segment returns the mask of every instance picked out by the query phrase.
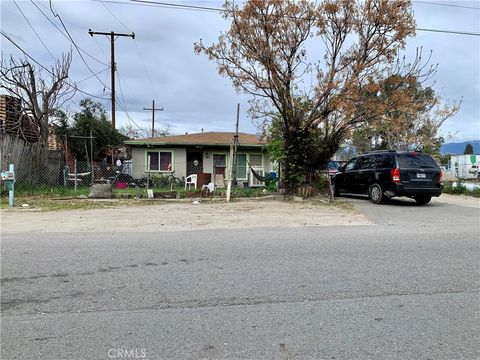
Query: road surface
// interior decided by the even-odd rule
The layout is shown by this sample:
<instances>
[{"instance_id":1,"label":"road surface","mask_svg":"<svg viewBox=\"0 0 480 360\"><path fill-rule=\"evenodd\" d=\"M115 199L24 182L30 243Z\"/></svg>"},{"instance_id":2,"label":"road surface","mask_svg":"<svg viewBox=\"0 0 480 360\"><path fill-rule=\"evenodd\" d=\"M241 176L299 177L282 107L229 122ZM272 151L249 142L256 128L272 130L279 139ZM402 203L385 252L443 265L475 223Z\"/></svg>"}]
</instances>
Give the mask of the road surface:
<instances>
[{"instance_id":1,"label":"road surface","mask_svg":"<svg viewBox=\"0 0 480 360\"><path fill-rule=\"evenodd\" d=\"M142 232L14 233L2 235L2 320L2 359L293 359L480 359L479 290L480 208L434 202L421 208L407 200L379 206L360 198L348 198L373 221L375 225L282 228L228 229L176 232Z\"/></svg>"}]
</instances>

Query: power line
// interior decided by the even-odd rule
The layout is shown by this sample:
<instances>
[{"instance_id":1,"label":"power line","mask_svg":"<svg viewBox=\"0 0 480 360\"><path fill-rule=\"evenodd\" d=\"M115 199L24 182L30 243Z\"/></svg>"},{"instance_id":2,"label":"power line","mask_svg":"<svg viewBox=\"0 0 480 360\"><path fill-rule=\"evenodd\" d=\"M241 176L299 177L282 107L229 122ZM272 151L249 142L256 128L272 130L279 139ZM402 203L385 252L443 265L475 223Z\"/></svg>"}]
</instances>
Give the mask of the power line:
<instances>
[{"instance_id":1,"label":"power line","mask_svg":"<svg viewBox=\"0 0 480 360\"><path fill-rule=\"evenodd\" d=\"M115 103L116 105L115 97L116 99L115 92L115 54L114 50L115 48L114 44L116 39L120 37L130 37L135 40L135 35L133 32L130 34L118 33L113 31L107 32L94 32L90 28L88 32L92 37L95 35L105 35L110 37L111 53L111 100L112 122L112 126L115 130Z\"/></svg>"},{"instance_id":2,"label":"power line","mask_svg":"<svg viewBox=\"0 0 480 360\"><path fill-rule=\"evenodd\" d=\"M33 0L30 1L46 19L71 43L71 39L49 18L39 7ZM87 56L101 64L108 66L109 66L109 64L97 59L79 46L78 45L78 49L84 53ZM39 5L43 6L40 2Z\"/></svg>"},{"instance_id":3,"label":"power line","mask_svg":"<svg viewBox=\"0 0 480 360\"><path fill-rule=\"evenodd\" d=\"M110 67L107 67L102 70L101 70L98 72L83 79L76 82L77 84L85 81L94 77L95 76L100 74L110 69Z\"/></svg>"},{"instance_id":4,"label":"power line","mask_svg":"<svg viewBox=\"0 0 480 360\"><path fill-rule=\"evenodd\" d=\"M221 8L217 8L201 6L178 4L149 0L127 0L128 2L123 1L107 0L94 0L109 3L113 3L126 5L130 5L158 7L176 8L178 9L189 10L206 11L225 12L225 9ZM421 31L443 33L462 35L473 36L480 36L480 33L472 32L468 32L448 30L438 29L421 28L417 28L414 30ZM415 2L424 3L434 5L441 5L466 8L480 10L480 8L464 6L456 5L444 4L422 1L413 1Z\"/></svg>"},{"instance_id":5,"label":"power line","mask_svg":"<svg viewBox=\"0 0 480 360\"><path fill-rule=\"evenodd\" d=\"M13 2L21 14L28 24L39 40L50 55L55 62L57 60L50 50L43 41L33 26L23 12L15 0L13 0Z\"/></svg>"},{"instance_id":6,"label":"power line","mask_svg":"<svg viewBox=\"0 0 480 360\"><path fill-rule=\"evenodd\" d=\"M58 18L64 29L77 51L80 57L86 66L88 70L92 73L103 86L109 90L111 90L106 84L102 82L102 80L98 77L85 60L77 45L70 34L63 21L61 17L58 13L55 13L53 9L51 0L49 1L50 5L50 9L53 15Z\"/></svg>"},{"instance_id":7,"label":"power line","mask_svg":"<svg viewBox=\"0 0 480 360\"><path fill-rule=\"evenodd\" d=\"M103 1L99 0L98 0L101 4L107 11L115 20L129 31L133 31L119 19L104 3Z\"/></svg>"},{"instance_id":8,"label":"power line","mask_svg":"<svg viewBox=\"0 0 480 360\"><path fill-rule=\"evenodd\" d=\"M145 71L146 76L154 93L158 99L158 93L155 85L149 72L136 41L134 41L134 43L136 50L138 56L142 64ZM106 6L102 0L98 0L117 22L123 26L128 30L132 32L131 28L130 28L124 23Z\"/></svg>"},{"instance_id":9,"label":"power line","mask_svg":"<svg viewBox=\"0 0 480 360\"><path fill-rule=\"evenodd\" d=\"M433 32L442 33L454 34L461 35L476 36L480 36L480 33L468 32L452 31L448 30L432 29L420 28L416 28L417 31Z\"/></svg>"},{"instance_id":10,"label":"power line","mask_svg":"<svg viewBox=\"0 0 480 360\"><path fill-rule=\"evenodd\" d=\"M53 72L52 72L38 61L30 55L24 50L14 41L2 30L0 32L1 36L2 35L18 49L27 57L33 61L42 68L46 71L53 76L54 76Z\"/></svg>"},{"instance_id":11,"label":"power line","mask_svg":"<svg viewBox=\"0 0 480 360\"><path fill-rule=\"evenodd\" d=\"M480 8L478 7L468 6L460 5L448 4L442 3L438 3L426 1L412 0L412 2L417 3L432 5L442 6L458 8L472 9L476 10L480 10Z\"/></svg>"},{"instance_id":12,"label":"power line","mask_svg":"<svg viewBox=\"0 0 480 360\"><path fill-rule=\"evenodd\" d=\"M120 75L117 68L117 77L119 85L119 88L123 105L118 102L118 104L124 111L129 121L135 125L139 129L141 129L139 125L133 120L127 110L127 108L124 96L120 78ZM115 99L118 100L118 97Z\"/></svg>"},{"instance_id":13,"label":"power line","mask_svg":"<svg viewBox=\"0 0 480 360\"><path fill-rule=\"evenodd\" d=\"M39 66L47 72L52 76L56 76L53 72L38 61L29 54L22 48L9 36L2 30L0 33L3 36L19 50L28 58ZM75 85L73 85L69 83L64 83L68 86L82 93L92 97L104 100L108 100L109 99L105 98L95 95L89 93L79 88Z\"/></svg>"},{"instance_id":14,"label":"power line","mask_svg":"<svg viewBox=\"0 0 480 360\"><path fill-rule=\"evenodd\" d=\"M92 94L87 92L83 90L82 90L76 86L69 84L68 85L74 88L81 93L82 93L91 97L96 98L102 100L109 100L111 99L107 98Z\"/></svg>"},{"instance_id":15,"label":"power line","mask_svg":"<svg viewBox=\"0 0 480 360\"><path fill-rule=\"evenodd\" d=\"M131 4L126 3L128 2L124 2L112 0L94 0L97 1L101 1L109 3L115 3L131 5L145 6L162 7L174 8L201 11L208 11L213 12L224 11L224 8L217 8L202 6L179 4L164 2L155 1L139 0L127 0L133 3Z\"/></svg>"}]
</instances>

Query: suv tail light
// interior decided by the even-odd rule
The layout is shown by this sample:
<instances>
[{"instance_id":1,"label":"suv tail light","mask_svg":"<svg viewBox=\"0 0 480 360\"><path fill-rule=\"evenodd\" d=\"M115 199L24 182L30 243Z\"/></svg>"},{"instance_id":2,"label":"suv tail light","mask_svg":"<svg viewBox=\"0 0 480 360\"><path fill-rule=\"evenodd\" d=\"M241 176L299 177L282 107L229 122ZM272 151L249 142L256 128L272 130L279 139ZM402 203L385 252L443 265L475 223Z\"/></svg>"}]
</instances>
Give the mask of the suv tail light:
<instances>
[{"instance_id":1,"label":"suv tail light","mask_svg":"<svg viewBox=\"0 0 480 360\"><path fill-rule=\"evenodd\" d=\"M394 168L396 169L392 169L391 172L392 179L394 183L400 183L400 169L398 168Z\"/></svg>"}]
</instances>

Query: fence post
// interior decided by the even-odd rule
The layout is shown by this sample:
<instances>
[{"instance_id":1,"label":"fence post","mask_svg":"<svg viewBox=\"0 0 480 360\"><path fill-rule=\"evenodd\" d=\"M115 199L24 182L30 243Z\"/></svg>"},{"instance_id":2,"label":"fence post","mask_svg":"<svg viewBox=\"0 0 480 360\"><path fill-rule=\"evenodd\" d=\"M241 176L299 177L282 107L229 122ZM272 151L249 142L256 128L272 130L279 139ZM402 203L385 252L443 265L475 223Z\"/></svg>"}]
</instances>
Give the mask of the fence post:
<instances>
[{"instance_id":1,"label":"fence post","mask_svg":"<svg viewBox=\"0 0 480 360\"><path fill-rule=\"evenodd\" d=\"M75 158L74 163L74 192L76 195L77 191L77 161Z\"/></svg>"},{"instance_id":2,"label":"fence post","mask_svg":"<svg viewBox=\"0 0 480 360\"><path fill-rule=\"evenodd\" d=\"M33 196L33 183L32 168L33 156L30 156L30 160L29 164L30 164L29 168L29 172L30 188L31 196Z\"/></svg>"}]
</instances>

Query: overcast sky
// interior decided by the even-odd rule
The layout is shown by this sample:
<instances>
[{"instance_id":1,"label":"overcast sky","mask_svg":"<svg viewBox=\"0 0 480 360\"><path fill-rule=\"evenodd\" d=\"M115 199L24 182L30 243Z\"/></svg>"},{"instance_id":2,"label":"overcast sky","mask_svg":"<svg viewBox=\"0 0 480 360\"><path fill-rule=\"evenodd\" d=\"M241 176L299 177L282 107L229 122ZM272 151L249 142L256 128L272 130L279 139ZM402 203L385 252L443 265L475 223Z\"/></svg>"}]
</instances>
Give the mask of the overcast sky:
<instances>
[{"instance_id":1,"label":"overcast sky","mask_svg":"<svg viewBox=\"0 0 480 360\"><path fill-rule=\"evenodd\" d=\"M117 105L117 128L130 122L122 107L126 108L131 119L141 127L151 127L151 112L143 111L143 107L151 107L152 99L165 110L156 112L156 127L171 125L174 133L209 131L234 131L237 103L241 103L240 131L254 133L258 130L247 115L248 97L236 94L229 79L218 76L215 63L193 53L193 43L201 38L208 44L216 40L220 32L228 28L228 24L218 12L194 10L163 5L145 6L128 0L96 1L64 1L52 0L52 10L60 16L76 44L90 55L83 56L89 67L100 79L95 78L75 50L69 77L78 83L78 88L106 100L99 99L110 111L109 92L102 83L110 87L110 42L106 36L89 37L88 30L107 32L135 33L136 38L121 37L116 40L115 47L118 76L116 89L120 105ZM433 88L447 99L458 100L463 97L462 107L457 115L445 123L442 129L443 134L456 134L450 141L480 139L480 37L433 32L417 31L417 37L408 39L406 53L412 60L416 47L423 46L425 54L433 51L432 63L440 63ZM1 29L30 55L47 67L64 52L69 50L72 44L51 22L63 30L62 26L51 10L48 1L1 0ZM433 1L413 1L417 28L433 29L480 33L480 1ZM167 1L171 3L220 8L223 1ZM19 51L2 36L1 44L3 56L20 55ZM78 101L86 95L79 93L68 105L70 111L78 110Z\"/></svg>"}]
</instances>

